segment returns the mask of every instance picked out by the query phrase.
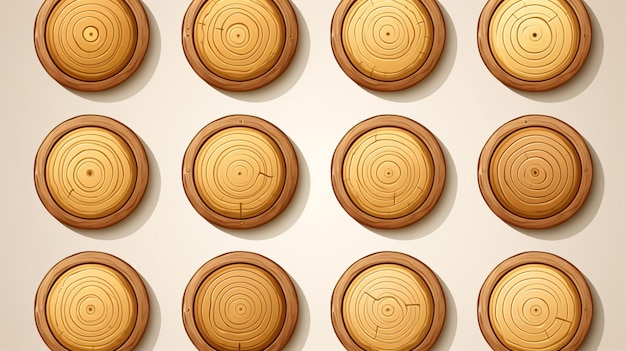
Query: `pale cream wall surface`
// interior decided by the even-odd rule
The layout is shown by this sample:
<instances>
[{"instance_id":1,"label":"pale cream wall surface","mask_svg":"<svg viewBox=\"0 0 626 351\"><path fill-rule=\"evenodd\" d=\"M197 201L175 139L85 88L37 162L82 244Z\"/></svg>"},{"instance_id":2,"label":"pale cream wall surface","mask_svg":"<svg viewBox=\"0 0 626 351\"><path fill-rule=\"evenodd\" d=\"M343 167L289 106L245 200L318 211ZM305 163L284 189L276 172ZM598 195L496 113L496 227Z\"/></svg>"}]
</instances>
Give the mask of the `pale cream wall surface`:
<instances>
[{"instance_id":1,"label":"pale cream wall surface","mask_svg":"<svg viewBox=\"0 0 626 351\"><path fill-rule=\"evenodd\" d=\"M381 93L364 90L349 79L335 62L330 45L330 22L338 0L293 0L300 26L300 43L294 60L284 75L267 87L249 93L232 93L216 90L200 79L188 65L181 46L181 23L189 1L143 1L149 15L152 35L148 55L138 72L126 83L103 93L84 93L67 90L50 78L39 63L33 45L33 23L42 0L4 1L0 24L0 103L2 123L0 142L0 229L0 276L3 280L0 295L0 350L46 350L35 326L33 307L37 286L50 267L68 255L87 250L105 251L126 260L141 274L148 288L152 304L149 328L137 350L194 350L181 321L181 300L186 284L200 266L213 257L234 250L254 251L273 259L289 273L298 290L300 305L299 324L286 350L343 350L330 321L330 298L337 279L356 260L376 251L391 250L408 253L424 262L438 275L446 295L448 311L444 330L433 350L490 350L480 332L476 315L477 296L484 279L497 264L515 254L530 250L549 251L565 258L582 270L592 289L595 307L593 325L581 350L624 350L624 317L626 313L626 233L624 229L626 186L626 83L624 24L626 5L624 1L587 0L594 31L590 57L579 75L560 89L541 93L526 93L508 89L492 76L481 61L476 42L477 21L485 0L439 0L447 25L448 40L440 64L426 80L405 92ZM189 204L181 183L181 161L188 143L204 125L228 114L252 114L263 118L283 129L298 150L301 180L292 203L280 217L263 227L246 231L223 230L205 221ZM484 203L477 184L477 159L486 140L501 124L524 114L545 114L560 118L578 130L591 148L594 165L594 180L590 196L581 211L569 221L551 230L529 231L511 227L495 216ZM45 210L37 196L33 181L33 162L40 143L56 125L75 115L103 114L122 121L140 136L149 154L151 177L145 198L135 213L115 227L93 231L77 230L60 224ZM330 179L330 164L333 152L343 135L358 122L377 114L397 114L412 118L430 129L442 145L448 167L447 182L442 198L432 213L417 224L403 230L383 231L361 226L345 213L333 195Z\"/></svg>"}]
</instances>

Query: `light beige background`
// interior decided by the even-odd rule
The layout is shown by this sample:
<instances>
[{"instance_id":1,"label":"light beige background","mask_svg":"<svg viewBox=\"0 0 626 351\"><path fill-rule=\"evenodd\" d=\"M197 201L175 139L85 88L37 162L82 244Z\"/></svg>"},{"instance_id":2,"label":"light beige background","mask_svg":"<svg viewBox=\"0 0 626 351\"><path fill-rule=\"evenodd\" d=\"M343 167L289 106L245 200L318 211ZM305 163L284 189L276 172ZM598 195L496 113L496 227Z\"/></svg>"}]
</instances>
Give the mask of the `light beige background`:
<instances>
[{"instance_id":1,"label":"light beige background","mask_svg":"<svg viewBox=\"0 0 626 351\"><path fill-rule=\"evenodd\" d=\"M330 44L330 22L338 0L292 0L300 23L300 46L288 71L270 86L250 93L230 93L216 90L200 79L188 65L181 46L181 23L189 1L144 0L151 24L151 42L147 57L136 75L119 87L100 93L83 93L66 90L49 77L38 62L33 45L33 23L42 0L4 1L0 26L0 101L2 124L0 142L0 195L1 249L0 350L46 350L35 328L33 313L34 296L40 280L53 265L66 256L85 250L107 251L127 261L142 275L149 289L152 304L150 325L138 350L195 350L184 330L181 317L181 300L186 284L196 270L211 257L233 250L252 250L275 260L290 274L298 289L301 307L299 324L287 350L343 350L330 322L330 298L335 284L347 267L361 257L383 249L409 253L429 265L442 281L449 306L444 332L433 350L488 350L477 323L476 306L479 289L490 271L507 257L528 250L550 251L569 260L585 274L593 291L595 311L592 329L581 350L623 350L626 285L625 188L626 160L626 58L624 21L626 5L624 1L587 0L595 33L589 59L580 74L563 88L543 93L523 93L506 88L490 74L481 61L476 44L477 21L485 0L440 0L446 21L448 38L442 59L431 76L414 88L399 93L380 93L364 90L345 76L334 60ZM187 200L181 183L181 162L187 145L202 127L221 116L238 113L251 114L267 119L283 130L298 149L301 177L295 197L286 212L268 225L244 232L218 229L198 215ZM510 227L495 216L484 203L477 184L477 160L482 147L494 129L513 118L530 113L554 115L572 125L585 137L592 151L595 177L589 200L575 218L552 230L528 231ZM68 118L88 113L108 115L126 124L140 136L150 156L151 178L145 199L133 215L110 229L89 232L65 227L48 214L37 197L33 181L33 163L38 146L50 130ZM411 117L433 131L444 148L448 169L446 190L433 213L414 226L398 231L379 231L364 227L348 217L334 197L330 180L330 162L335 147L350 127L371 116L388 113Z\"/></svg>"}]
</instances>

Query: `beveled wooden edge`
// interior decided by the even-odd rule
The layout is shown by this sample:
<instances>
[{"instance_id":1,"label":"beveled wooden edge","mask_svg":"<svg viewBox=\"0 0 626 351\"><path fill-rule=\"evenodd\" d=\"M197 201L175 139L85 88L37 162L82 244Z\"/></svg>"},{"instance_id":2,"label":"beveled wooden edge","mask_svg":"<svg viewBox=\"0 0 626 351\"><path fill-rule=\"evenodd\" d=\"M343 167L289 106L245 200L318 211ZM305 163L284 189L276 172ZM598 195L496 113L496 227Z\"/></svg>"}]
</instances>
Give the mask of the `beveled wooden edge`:
<instances>
[{"instance_id":1,"label":"beveled wooden edge","mask_svg":"<svg viewBox=\"0 0 626 351\"><path fill-rule=\"evenodd\" d=\"M446 32L445 20L436 0L414 0L421 2L426 8L433 22L433 31L434 35L432 48L428 58L419 69L409 76L405 78L394 81L382 81L366 76L353 66L349 58L344 49L342 37L342 32L343 22L350 8L357 0L342 0L336 9L332 19L331 28L331 44L334 56L340 67L348 77L361 86L368 89L387 92L398 91L406 89L418 83L428 76L435 68L443 52L445 44Z\"/></svg>"},{"instance_id":2,"label":"beveled wooden edge","mask_svg":"<svg viewBox=\"0 0 626 351\"><path fill-rule=\"evenodd\" d=\"M331 317L334 331L345 348L349 351L366 351L359 346L351 337L344 322L343 315L343 300L346 292L353 280L362 272L371 267L383 264L397 264L411 270L421 277L426 283L433 297L434 312L433 319L430 329L422 342L415 348L410 351L425 351L430 349L436 342L443 328L446 312L446 302L444 293L440 283L434 272L426 265L417 259L404 253L386 251L371 254L360 259L351 265L343 274L337 283L333 291L331 302Z\"/></svg>"},{"instance_id":3,"label":"beveled wooden edge","mask_svg":"<svg viewBox=\"0 0 626 351\"><path fill-rule=\"evenodd\" d=\"M584 276L576 267L566 260L554 254L545 252L531 251L518 254L507 259L498 265L489 275L483 284L480 291L478 299L478 320L480 328L484 338L494 351L509 351L509 349L503 345L497 337L491 325L489 314L489 301L494 288L501 279L509 272L518 267L529 264L542 264L550 266L560 271L571 279L579 294L582 303L580 324L574 336L567 345L560 349L562 351L573 351L577 350L584 340L590 328L593 315L593 301L590 289Z\"/></svg>"},{"instance_id":4,"label":"beveled wooden edge","mask_svg":"<svg viewBox=\"0 0 626 351\"><path fill-rule=\"evenodd\" d=\"M579 0L564 0L571 6L575 13L580 27L580 38L577 52L569 67L560 74L555 77L546 80L534 82L520 79L510 74L500 67L495 58L489 44L489 26L493 15L498 7L504 0L489 0L481 12L478 24L477 37L479 52L484 63L490 72L500 81L504 84L514 89L532 92L537 92L550 90L558 87L564 84L575 76L583 66L590 51L592 38L592 27L589 15L583 1Z\"/></svg>"},{"instance_id":5,"label":"beveled wooden edge","mask_svg":"<svg viewBox=\"0 0 626 351\"><path fill-rule=\"evenodd\" d=\"M296 190L299 174L298 159L294 148L288 137L277 127L269 122L258 117L247 115L230 115L214 121L205 126L192 140L185 153L182 166L182 179L185 192L191 204L201 216L211 223L225 228L236 229L247 229L257 227L270 221L283 212L290 202ZM272 206L264 212L251 218L241 219L226 217L212 210L202 199L195 184L193 171L197 155L204 144L211 136L220 131L232 127L249 127L261 132L271 138L278 146L285 161L285 182L281 193Z\"/></svg>"},{"instance_id":6,"label":"beveled wooden edge","mask_svg":"<svg viewBox=\"0 0 626 351\"><path fill-rule=\"evenodd\" d=\"M575 129L564 122L553 117L542 115L526 115L507 122L495 131L482 149L478 164L478 183L483 198L491 210L500 218L507 223L524 229L544 229L556 226L566 221L582 207L591 189L593 174L593 168L591 154L584 139ZM567 139L575 148L581 161L581 181L577 194L568 206L555 215L541 219L531 219L519 216L508 211L498 200L493 191L489 178L489 167L492 156L499 144L510 134L525 127L544 127L559 133Z\"/></svg>"},{"instance_id":7,"label":"beveled wooden edge","mask_svg":"<svg viewBox=\"0 0 626 351\"><path fill-rule=\"evenodd\" d=\"M128 281L132 288L136 298L137 306L137 319L133 330L127 340L116 350L123 351L132 351L140 341L147 327L150 311L150 305L148 293L141 277L129 264L117 257L107 253L91 251L86 251L75 254L64 259L59 262L46 274L39 286L36 294L34 310L36 326L40 335L47 346L53 351L70 351L57 341L47 321L46 311L47 299L49 293L54 284L60 276L68 270L77 266L85 264L98 264L105 265L113 269L122 275Z\"/></svg>"},{"instance_id":8,"label":"beveled wooden edge","mask_svg":"<svg viewBox=\"0 0 626 351\"><path fill-rule=\"evenodd\" d=\"M395 115L379 115L365 120L350 129L337 146L333 155L331 167L331 178L333 190L337 199L346 212L359 223L378 229L396 229L405 227L415 223L431 212L437 203L444 189L446 174L446 163L442 150L435 136L426 128L417 122L406 117ZM362 135L374 129L383 127L395 127L403 129L413 134L425 144L432 157L434 170L433 184L427 197L419 208L407 215L397 218L389 219L379 218L366 213L361 210L352 202L343 182L343 163L346 155L353 143Z\"/></svg>"},{"instance_id":9,"label":"beveled wooden edge","mask_svg":"<svg viewBox=\"0 0 626 351\"><path fill-rule=\"evenodd\" d=\"M34 36L35 47L38 58L44 68L50 76L60 84L68 88L80 91L89 92L103 91L114 87L120 84L129 78L140 66L144 58L148 48L150 33L149 20L141 0L123 0L129 7L135 19L137 26L137 44L134 53L127 65L119 72L113 76L103 80L91 82L80 80L68 75L58 68L54 62L47 49L45 32L48 18L56 5L60 0L45 0L38 13L35 21Z\"/></svg>"},{"instance_id":10,"label":"beveled wooden edge","mask_svg":"<svg viewBox=\"0 0 626 351\"><path fill-rule=\"evenodd\" d=\"M109 117L98 115L81 115L65 121L55 127L46 137L37 151L34 167L34 180L37 193L42 203L51 215L65 225L85 229L98 229L108 227L117 223L130 215L137 207L141 201L147 188L149 177L149 166L147 154L140 139L130 128L118 121ZM123 139L132 151L137 167L137 176L134 188L127 202L117 211L107 216L94 219L87 219L75 216L62 209L54 200L47 186L46 177L46 165L49 154L55 145L64 135L73 130L85 127L98 127L108 130Z\"/></svg>"},{"instance_id":11,"label":"beveled wooden edge","mask_svg":"<svg viewBox=\"0 0 626 351\"><path fill-rule=\"evenodd\" d=\"M297 293L294 285L288 274L283 268L273 261L266 257L256 253L241 251L235 251L223 254L212 259L207 262L202 266L198 270L192 277L185 290L182 303L182 318L185 329L189 338L199 351L219 351L210 346L199 331L194 318L194 312L195 297L198 290L207 277L217 270L227 265L244 263L253 265L264 270L274 277L278 283L284 295L286 306L286 316L282 329L272 343L262 351L277 351L282 350L289 341L295 329L298 320L299 306Z\"/></svg>"},{"instance_id":12,"label":"beveled wooden edge","mask_svg":"<svg viewBox=\"0 0 626 351\"><path fill-rule=\"evenodd\" d=\"M271 0L278 8L282 16L285 26L285 41L281 55L275 65L269 70L260 76L251 80L241 81L235 81L223 78L209 70L203 63L196 50L194 42L194 24L197 16L202 7L208 0L193 0L186 12L182 25L182 43L184 52L188 62L197 75L199 76L209 84L219 89L236 92L240 92L254 90L262 87L270 83L280 76L287 68L291 62L296 51L298 41L299 31L298 23L296 14L289 0Z\"/></svg>"}]
</instances>

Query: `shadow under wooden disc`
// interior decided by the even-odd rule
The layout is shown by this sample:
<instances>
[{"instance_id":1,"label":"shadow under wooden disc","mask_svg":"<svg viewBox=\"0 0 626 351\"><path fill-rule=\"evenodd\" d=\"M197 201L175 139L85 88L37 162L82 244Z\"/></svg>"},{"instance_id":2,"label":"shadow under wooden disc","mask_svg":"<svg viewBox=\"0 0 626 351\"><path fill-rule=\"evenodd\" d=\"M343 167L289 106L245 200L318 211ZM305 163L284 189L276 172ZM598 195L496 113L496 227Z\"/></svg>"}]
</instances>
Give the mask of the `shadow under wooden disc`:
<instances>
[{"instance_id":1,"label":"shadow under wooden disc","mask_svg":"<svg viewBox=\"0 0 626 351\"><path fill-rule=\"evenodd\" d=\"M403 350L422 351L429 350L437 340L443 328L446 311L445 297L439 281L434 273L420 261L408 255L396 252L379 252L363 258L353 264L341 277L334 289L331 304L331 314L334 330L341 342L348 351L361 351L378 350L399 351Z\"/></svg>"},{"instance_id":2,"label":"shadow under wooden disc","mask_svg":"<svg viewBox=\"0 0 626 351\"><path fill-rule=\"evenodd\" d=\"M48 347L53 351L89 351L93 350L110 351L129 351L134 349L141 339L148 323L150 309L147 291L139 274L125 262L109 254L98 252L82 252L66 258L55 265L46 275L38 288L35 303L35 319L39 333Z\"/></svg>"},{"instance_id":3,"label":"shadow under wooden disc","mask_svg":"<svg viewBox=\"0 0 626 351\"><path fill-rule=\"evenodd\" d=\"M494 351L524 351L528 350L563 351L576 351L586 337L591 324L593 313L592 295L584 277L575 266L558 256L543 252L527 252L509 258L496 267L490 274L481 288L478 305L478 316L481 332Z\"/></svg>"},{"instance_id":4,"label":"shadow under wooden disc","mask_svg":"<svg viewBox=\"0 0 626 351\"><path fill-rule=\"evenodd\" d=\"M396 91L405 89L416 84L426 77L435 67L443 51L446 33L444 18L435 0L383 0L374 2L367 0L342 0L334 13L331 29L331 42L334 55L342 70L354 81L365 88L381 91Z\"/></svg>"},{"instance_id":5,"label":"shadow under wooden disc","mask_svg":"<svg viewBox=\"0 0 626 351\"><path fill-rule=\"evenodd\" d=\"M591 46L592 34L591 22L584 3L580 0L534 0L530 1L518 0L489 0L482 11L478 26L478 44L481 56L486 66L496 78L506 85L516 89L528 91L543 91L555 88L569 81L582 67L588 55Z\"/></svg>"},{"instance_id":6,"label":"shadow under wooden disc","mask_svg":"<svg viewBox=\"0 0 626 351\"><path fill-rule=\"evenodd\" d=\"M232 91L247 91L259 88L271 82L283 73L289 65L295 53L298 40L298 27L297 18L289 0L193 0L185 14L182 37L184 51L188 61L195 72L208 83L220 89Z\"/></svg>"},{"instance_id":7,"label":"shadow under wooden disc","mask_svg":"<svg viewBox=\"0 0 626 351\"><path fill-rule=\"evenodd\" d=\"M193 344L201 351L281 351L291 338L298 319L298 300L295 288L287 273L278 265L264 256L248 252L230 252L210 260L195 273L185 290L183 301L183 320L186 331Z\"/></svg>"},{"instance_id":8,"label":"shadow under wooden disc","mask_svg":"<svg viewBox=\"0 0 626 351\"><path fill-rule=\"evenodd\" d=\"M287 207L296 189L299 174L297 157L293 146L286 135L272 124L260 118L246 115L232 115L217 120L204 127L194 138L187 149L183 162L183 185L188 198L195 209L209 222L226 228L237 229L253 228L268 222L277 216Z\"/></svg>"},{"instance_id":9,"label":"shadow under wooden disc","mask_svg":"<svg viewBox=\"0 0 626 351\"><path fill-rule=\"evenodd\" d=\"M570 126L556 118L540 115L528 115L513 120L500 127L488 140L481 153L478 166L478 179L481 192L487 204L496 215L509 224L528 229L541 229L555 226L565 221L575 214L582 206L588 195L591 187L593 170L591 155L583 138Z\"/></svg>"},{"instance_id":10,"label":"shadow under wooden disc","mask_svg":"<svg viewBox=\"0 0 626 351\"><path fill-rule=\"evenodd\" d=\"M83 91L101 91L114 87L127 79L138 69L147 51L150 33L148 18L140 0L45 0L37 15L34 32L36 52L44 68L53 79L68 88Z\"/></svg>"},{"instance_id":11,"label":"shadow under wooden disc","mask_svg":"<svg viewBox=\"0 0 626 351\"><path fill-rule=\"evenodd\" d=\"M130 215L140 203L147 187L149 175L149 167L146 153L141 142L134 132L120 122L107 117L95 115L83 115L68 120L60 124L49 133L42 143L36 155L34 173L36 190L43 204L50 213L62 223L74 227L86 229L97 229L113 225Z\"/></svg>"},{"instance_id":12,"label":"shadow under wooden disc","mask_svg":"<svg viewBox=\"0 0 626 351\"><path fill-rule=\"evenodd\" d=\"M334 192L338 200L347 213L360 223L374 228L385 229L401 228L415 223L428 214L435 206L443 190L446 175L445 158L438 142L432 133L418 123L408 118L394 115L381 115L366 120L353 127L342 139L334 152L331 169L331 177Z\"/></svg>"}]
</instances>

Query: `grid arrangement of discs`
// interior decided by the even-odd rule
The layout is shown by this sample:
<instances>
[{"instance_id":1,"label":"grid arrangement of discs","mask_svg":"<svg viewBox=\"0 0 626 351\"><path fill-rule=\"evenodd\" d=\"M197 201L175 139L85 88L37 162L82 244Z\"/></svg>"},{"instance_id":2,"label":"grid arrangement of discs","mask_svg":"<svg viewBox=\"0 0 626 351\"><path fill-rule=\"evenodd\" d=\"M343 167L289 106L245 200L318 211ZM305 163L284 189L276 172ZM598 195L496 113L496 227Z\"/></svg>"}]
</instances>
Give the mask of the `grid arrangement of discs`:
<instances>
[{"instance_id":1,"label":"grid arrangement of discs","mask_svg":"<svg viewBox=\"0 0 626 351\"><path fill-rule=\"evenodd\" d=\"M190 203L200 216L217 227L245 230L261 226L278 217L289 205L299 181L299 160L289 137L277 126L258 116L233 114L211 121L194 136L181 158L182 185ZM410 116L385 114L365 117L345 133L328 162L333 193L348 216L366 227L390 230L416 225L434 209L446 185L446 160L436 135ZM531 114L513 118L493 131L477 159L477 184L487 206L503 221L515 227L537 230L558 226L577 214L590 192L593 176L592 158L584 138L564 120L552 116ZM146 191L151 168L140 138L126 125L112 117L92 114L71 117L57 125L43 140L35 157L34 184L42 204L59 222L72 227L93 230L110 227L132 215ZM200 351L279 351L287 345L298 323L298 294L288 273L276 262L255 252L235 251L208 259L190 279L182 297L181 320L192 344ZM402 252L380 251L361 258L345 269L330 297L329 317L339 341L349 351L390 350L430 350L445 327L446 298L437 274L418 258ZM497 264L478 292L477 322L487 344L495 351L576 350L584 341L592 323L593 303L585 276L566 259L544 251L522 252ZM52 351L97 350L133 350L150 322L150 302L141 276L126 261L105 252L86 251L61 259L43 278L35 296L35 321L42 339ZM239 92L262 89L286 71L298 47L298 21L290 0L192 0L182 22L181 44L189 65L200 78L217 89ZM45 0L35 19L35 49L43 67L54 80L69 89L94 92L114 88L135 73L146 53L151 34L145 10L140 0ZM332 19L330 41L338 65L353 82L367 89L394 92L418 84L435 69L446 43L446 25L436 0L340 0ZM564 85L583 67L591 45L591 23L581 0L488 0L478 20L477 44L484 64L499 81L515 90L544 91Z\"/></svg>"}]
</instances>

